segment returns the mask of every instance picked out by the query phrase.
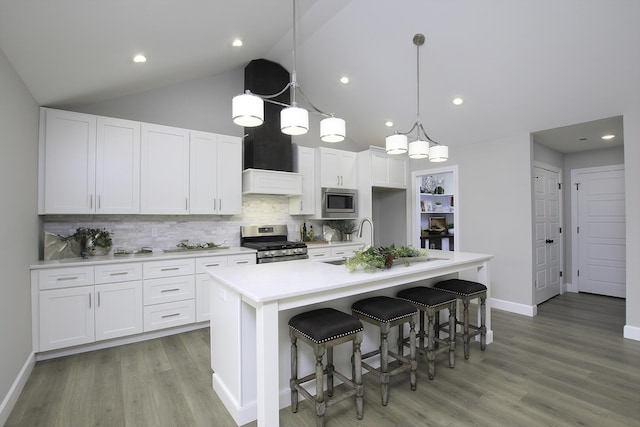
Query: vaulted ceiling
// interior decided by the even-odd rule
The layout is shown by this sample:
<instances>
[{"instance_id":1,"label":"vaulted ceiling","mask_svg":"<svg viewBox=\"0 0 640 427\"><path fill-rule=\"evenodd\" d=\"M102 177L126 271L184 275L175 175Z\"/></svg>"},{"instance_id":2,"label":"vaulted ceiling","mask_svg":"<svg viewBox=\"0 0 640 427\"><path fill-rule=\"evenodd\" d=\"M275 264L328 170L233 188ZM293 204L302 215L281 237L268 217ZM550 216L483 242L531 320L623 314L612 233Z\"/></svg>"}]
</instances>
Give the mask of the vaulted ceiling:
<instances>
[{"instance_id":1,"label":"vaulted ceiling","mask_svg":"<svg viewBox=\"0 0 640 427\"><path fill-rule=\"evenodd\" d=\"M557 138L544 131L594 121L623 124L619 118L624 112L640 110L640 3L636 0L447 0L297 0L297 79L313 103L346 119L349 140L364 149L371 145L384 145L384 137L395 130L405 131L415 122L417 106L416 49L412 42L413 34L423 33L427 41L420 51L420 111L423 124L433 139L454 146L531 132L552 147ZM0 47L40 105L61 107L95 102L171 84L241 69L253 58L267 58L292 69L292 2L284 0L121 0L99 1L57 0L0 0ZM588 124L593 149L606 146L597 136L603 131ZM141 67L131 62L131 57L140 51L148 55L149 61ZM229 46L235 36L244 39L243 48ZM456 96L464 97L465 103L457 108L450 101ZM343 75L349 75L350 83L344 86L337 81ZM579 132L561 137L571 141L580 139ZM606 144L622 144L621 128L619 138ZM384 127L387 120L395 122L395 128Z\"/></svg>"}]
</instances>

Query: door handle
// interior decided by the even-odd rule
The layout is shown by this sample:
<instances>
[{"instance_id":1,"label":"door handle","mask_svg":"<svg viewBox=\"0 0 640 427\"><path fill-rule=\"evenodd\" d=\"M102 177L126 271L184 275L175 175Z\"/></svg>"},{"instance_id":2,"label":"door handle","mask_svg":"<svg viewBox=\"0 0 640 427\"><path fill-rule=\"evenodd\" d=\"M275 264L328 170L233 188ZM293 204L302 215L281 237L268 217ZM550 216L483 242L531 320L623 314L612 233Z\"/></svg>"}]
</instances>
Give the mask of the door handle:
<instances>
[{"instance_id":1,"label":"door handle","mask_svg":"<svg viewBox=\"0 0 640 427\"><path fill-rule=\"evenodd\" d=\"M554 240L552 239L546 239L545 243L549 244L554 243Z\"/></svg>"}]
</instances>

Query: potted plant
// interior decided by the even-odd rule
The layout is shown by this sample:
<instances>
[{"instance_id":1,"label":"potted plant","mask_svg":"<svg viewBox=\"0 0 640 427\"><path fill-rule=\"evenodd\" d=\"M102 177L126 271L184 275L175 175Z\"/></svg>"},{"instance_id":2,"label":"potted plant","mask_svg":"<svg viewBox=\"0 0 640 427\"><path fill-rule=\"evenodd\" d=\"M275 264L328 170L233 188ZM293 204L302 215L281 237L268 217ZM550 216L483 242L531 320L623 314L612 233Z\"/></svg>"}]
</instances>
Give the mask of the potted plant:
<instances>
[{"instance_id":1,"label":"potted plant","mask_svg":"<svg viewBox=\"0 0 640 427\"><path fill-rule=\"evenodd\" d=\"M447 227L448 234L453 235L454 233L454 224L452 223L450 224L446 224L446 229Z\"/></svg>"},{"instance_id":2,"label":"potted plant","mask_svg":"<svg viewBox=\"0 0 640 427\"><path fill-rule=\"evenodd\" d=\"M343 220L339 222L339 230L342 235L342 239L346 241L352 241L352 234L357 231L357 226L354 220Z\"/></svg>"},{"instance_id":3,"label":"potted plant","mask_svg":"<svg viewBox=\"0 0 640 427\"><path fill-rule=\"evenodd\" d=\"M77 228L74 238L79 241L82 248L82 256L87 255L86 254L94 256L107 255L111 249L112 243L110 232L102 228Z\"/></svg>"}]
</instances>

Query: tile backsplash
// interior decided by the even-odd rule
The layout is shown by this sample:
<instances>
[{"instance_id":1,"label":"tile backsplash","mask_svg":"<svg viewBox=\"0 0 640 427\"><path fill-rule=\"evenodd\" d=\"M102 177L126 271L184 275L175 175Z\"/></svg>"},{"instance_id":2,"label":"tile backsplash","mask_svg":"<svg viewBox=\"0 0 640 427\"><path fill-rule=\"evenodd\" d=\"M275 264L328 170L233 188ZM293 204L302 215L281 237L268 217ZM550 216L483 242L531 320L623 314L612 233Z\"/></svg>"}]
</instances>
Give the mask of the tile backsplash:
<instances>
[{"instance_id":1,"label":"tile backsplash","mask_svg":"<svg viewBox=\"0 0 640 427\"><path fill-rule=\"evenodd\" d=\"M66 236L73 234L78 227L95 228L104 228L112 233L113 247L131 250L143 247L151 247L156 251L173 248L182 240L188 240L192 244L208 242L240 246L240 226L245 225L272 224L287 224L289 231L289 240L299 240L299 234L304 218L289 215L288 197L283 196L257 195L243 195L243 214L234 216L190 215L181 216L173 215L49 215L42 217L44 231Z\"/></svg>"}]
</instances>

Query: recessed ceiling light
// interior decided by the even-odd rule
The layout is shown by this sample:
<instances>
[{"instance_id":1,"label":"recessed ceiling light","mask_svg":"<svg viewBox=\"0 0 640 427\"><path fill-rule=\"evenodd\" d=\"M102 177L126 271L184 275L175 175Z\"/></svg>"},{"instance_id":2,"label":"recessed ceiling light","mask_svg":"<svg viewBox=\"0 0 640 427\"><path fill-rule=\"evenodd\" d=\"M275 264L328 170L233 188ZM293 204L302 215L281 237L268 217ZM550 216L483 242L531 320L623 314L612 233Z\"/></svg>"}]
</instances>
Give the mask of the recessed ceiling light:
<instances>
[{"instance_id":1,"label":"recessed ceiling light","mask_svg":"<svg viewBox=\"0 0 640 427\"><path fill-rule=\"evenodd\" d=\"M462 105L464 102L463 98L459 97L455 97L457 98L453 98L452 103L457 106Z\"/></svg>"},{"instance_id":2,"label":"recessed ceiling light","mask_svg":"<svg viewBox=\"0 0 640 427\"><path fill-rule=\"evenodd\" d=\"M604 140L609 140L614 138L616 136L613 134L608 134L601 137Z\"/></svg>"},{"instance_id":3,"label":"recessed ceiling light","mask_svg":"<svg viewBox=\"0 0 640 427\"><path fill-rule=\"evenodd\" d=\"M136 63L145 63L147 60L146 56L142 54L138 54L134 56L133 61Z\"/></svg>"},{"instance_id":4,"label":"recessed ceiling light","mask_svg":"<svg viewBox=\"0 0 640 427\"><path fill-rule=\"evenodd\" d=\"M232 45L234 47L239 47L243 46L243 41L240 39L238 38L233 40Z\"/></svg>"},{"instance_id":5,"label":"recessed ceiling light","mask_svg":"<svg viewBox=\"0 0 640 427\"><path fill-rule=\"evenodd\" d=\"M394 123L391 121L386 121L385 124L386 127L393 127Z\"/></svg>"},{"instance_id":6,"label":"recessed ceiling light","mask_svg":"<svg viewBox=\"0 0 640 427\"><path fill-rule=\"evenodd\" d=\"M349 82L350 81L348 76L344 76L340 78L340 82L343 84L348 84Z\"/></svg>"}]
</instances>

